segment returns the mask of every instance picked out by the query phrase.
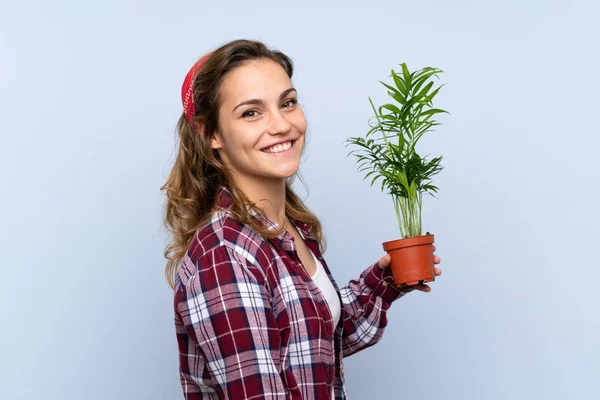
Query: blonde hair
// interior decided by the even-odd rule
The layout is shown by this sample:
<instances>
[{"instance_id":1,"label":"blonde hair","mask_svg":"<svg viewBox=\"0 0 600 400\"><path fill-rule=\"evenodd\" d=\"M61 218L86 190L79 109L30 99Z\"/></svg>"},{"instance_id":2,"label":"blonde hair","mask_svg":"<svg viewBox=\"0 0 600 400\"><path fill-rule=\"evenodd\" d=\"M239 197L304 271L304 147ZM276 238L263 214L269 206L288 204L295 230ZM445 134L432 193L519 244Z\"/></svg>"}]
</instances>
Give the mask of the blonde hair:
<instances>
[{"instance_id":1,"label":"blonde hair","mask_svg":"<svg viewBox=\"0 0 600 400\"><path fill-rule=\"evenodd\" d=\"M232 205L230 211L233 217L242 224L246 224L260 235L266 238L279 235L284 227L277 231L270 230L251 215L251 211L261 212L241 191L234 187L230 172L220 158L218 152L212 149L211 140L218 130L218 111L221 98L219 89L225 75L248 61L258 59L270 59L281 65L291 79L293 72L293 63L283 52L268 49L262 42L246 40L234 40L220 47L212 53L196 74L193 85L193 98L196 110L190 121L182 113L177 125L179 144L176 159L166 182L161 188L166 194L167 199L165 207L164 223L172 237L163 254L168 260L165 271L165 277L172 289L178 268L187 251L196 231L210 219L215 209L216 196L220 187L225 187L231 194ZM320 221L306 206L292 188L293 177L286 179L286 198L285 213L290 220L307 223L312 226L312 233L319 242L324 251L325 245Z\"/></svg>"}]
</instances>

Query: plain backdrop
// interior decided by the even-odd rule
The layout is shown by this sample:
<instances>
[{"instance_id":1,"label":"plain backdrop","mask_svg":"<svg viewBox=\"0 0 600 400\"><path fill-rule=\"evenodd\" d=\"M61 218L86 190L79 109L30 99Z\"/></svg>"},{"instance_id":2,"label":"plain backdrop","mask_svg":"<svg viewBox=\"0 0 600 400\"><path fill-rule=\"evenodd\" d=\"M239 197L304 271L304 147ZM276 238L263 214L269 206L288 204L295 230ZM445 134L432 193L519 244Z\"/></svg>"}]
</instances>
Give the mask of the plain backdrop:
<instances>
[{"instance_id":1,"label":"plain backdrop","mask_svg":"<svg viewBox=\"0 0 600 400\"><path fill-rule=\"evenodd\" d=\"M113 0L85 2L59 1L2 1L0 7L0 253L0 399L181 399L171 293L163 277L166 234L161 225L163 196L160 191L174 157L175 123L181 113L180 86L187 71L201 54L235 38L257 39L290 55L296 66L293 81L309 122L308 146L301 169L309 190L296 186L324 224L329 246L326 257L341 285L383 255L381 242L399 237L391 198L365 183L343 144L347 137L364 135L371 112L367 96L379 103L389 100L378 80L388 80L390 70L405 61L412 70L432 65L445 71L436 105L452 112L418 147L423 154L443 155L444 170L438 175L439 197L424 200L424 229L435 234L444 275L431 284L432 293L412 293L392 306L384 339L377 345L346 360L347 391L351 399L600 399L600 336L597 249L600 223L597 155L600 144L598 124L599 3L591 1L330 1L263 2L149 1Z\"/></svg>"}]
</instances>

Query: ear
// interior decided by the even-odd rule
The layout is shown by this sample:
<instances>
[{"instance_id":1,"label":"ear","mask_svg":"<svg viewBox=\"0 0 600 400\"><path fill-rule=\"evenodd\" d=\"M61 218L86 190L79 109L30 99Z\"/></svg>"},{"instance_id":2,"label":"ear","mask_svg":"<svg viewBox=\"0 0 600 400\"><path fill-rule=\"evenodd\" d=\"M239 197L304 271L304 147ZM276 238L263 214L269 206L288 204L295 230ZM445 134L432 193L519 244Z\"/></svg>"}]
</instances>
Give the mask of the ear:
<instances>
[{"instance_id":1,"label":"ear","mask_svg":"<svg viewBox=\"0 0 600 400\"><path fill-rule=\"evenodd\" d=\"M222 148L222 144L218 132L215 132L215 133L211 139L211 147L214 149L218 149ZM203 139L207 138L206 137L206 134L205 125L201 123L198 123L195 130L199 136Z\"/></svg>"},{"instance_id":2,"label":"ear","mask_svg":"<svg viewBox=\"0 0 600 400\"><path fill-rule=\"evenodd\" d=\"M211 145L213 150L217 150L222 148L223 146L223 144L219 132L215 132L212 137L211 140Z\"/></svg>"}]
</instances>

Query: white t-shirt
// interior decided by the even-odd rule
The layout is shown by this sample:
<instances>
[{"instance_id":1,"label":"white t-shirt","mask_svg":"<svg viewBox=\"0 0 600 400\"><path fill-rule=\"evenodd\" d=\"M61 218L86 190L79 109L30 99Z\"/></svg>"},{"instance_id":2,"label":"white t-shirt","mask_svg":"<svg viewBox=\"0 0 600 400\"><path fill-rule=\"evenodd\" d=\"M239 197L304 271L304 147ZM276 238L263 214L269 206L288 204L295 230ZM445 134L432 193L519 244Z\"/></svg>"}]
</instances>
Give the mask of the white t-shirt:
<instances>
[{"instance_id":1,"label":"white t-shirt","mask_svg":"<svg viewBox=\"0 0 600 400\"><path fill-rule=\"evenodd\" d=\"M337 325L341 314L341 304L336 291L323 266L313 252L311 252L316 264L316 272L311 277L324 296L329 307L333 318L334 330Z\"/></svg>"}]
</instances>

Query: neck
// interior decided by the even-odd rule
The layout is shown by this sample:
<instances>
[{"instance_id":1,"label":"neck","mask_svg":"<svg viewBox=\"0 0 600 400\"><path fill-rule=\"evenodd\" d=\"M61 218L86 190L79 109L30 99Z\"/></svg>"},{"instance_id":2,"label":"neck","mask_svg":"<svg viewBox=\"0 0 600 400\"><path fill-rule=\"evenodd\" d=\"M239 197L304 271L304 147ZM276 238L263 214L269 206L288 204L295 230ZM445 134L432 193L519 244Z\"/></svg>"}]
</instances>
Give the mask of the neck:
<instances>
[{"instance_id":1,"label":"neck","mask_svg":"<svg viewBox=\"0 0 600 400\"><path fill-rule=\"evenodd\" d=\"M262 178L258 179L249 179L245 176L244 179L234 179L236 187L242 191L249 201L256 204L259 209L272 221L281 226L286 225L285 208L286 200L285 179L277 179L269 180Z\"/></svg>"}]
</instances>

